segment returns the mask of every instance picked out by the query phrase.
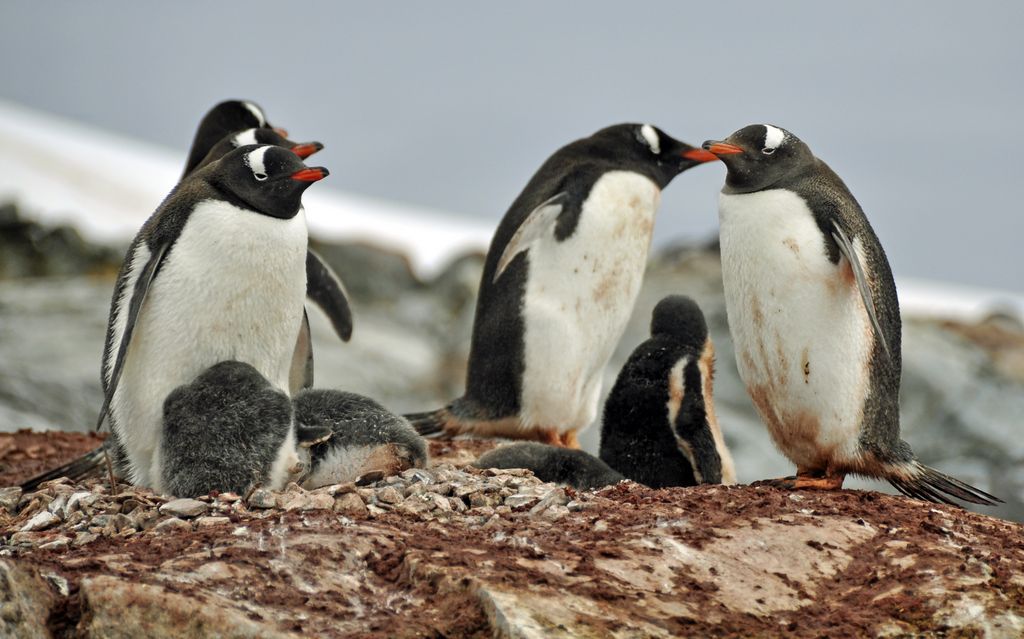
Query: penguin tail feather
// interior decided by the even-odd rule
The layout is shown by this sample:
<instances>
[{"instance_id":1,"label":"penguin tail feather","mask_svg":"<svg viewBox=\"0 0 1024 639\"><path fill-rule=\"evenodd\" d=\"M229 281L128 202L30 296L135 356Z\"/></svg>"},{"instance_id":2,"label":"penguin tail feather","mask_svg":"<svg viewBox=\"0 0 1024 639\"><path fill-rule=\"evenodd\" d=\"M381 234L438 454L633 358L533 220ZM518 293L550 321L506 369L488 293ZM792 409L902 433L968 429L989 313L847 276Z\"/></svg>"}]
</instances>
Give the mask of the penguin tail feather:
<instances>
[{"instance_id":1,"label":"penguin tail feather","mask_svg":"<svg viewBox=\"0 0 1024 639\"><path fill-rule=\"evenodd\" d=\"M448 429L448 425L454 421L454 417L448 408L446 407L437 410L417 413L405 414L404 417L409 420L414 428L421 436L446 438L452 436Z\"/></svg>"},{"instance_id":2,"label":"penguin tail feather","mask_svg":"<svg viewBox=\"0 0 1024 639\"><path fill-rule=\"evenodd\" d=\"M930 467L926 466L915 460L887 478L894 487L905 495L930 502L959 505L949 497L951 496L966 502L983 505L994 505L1005 502L1001 499Z\"/></svg>"},{"instance_id":3,"label":"penguin tail feather","mask_svg":"<svg viewBox=\"0 0 1024 639\"><path fill-rule=\"evenodd\" d=\"M32 491L45 482L60 478L67 477L77 482L90 477L99 476L105 469L104 444L62 465L39 474L23 482L20 486L24 492Z\"/></svg>"}]
</instances>

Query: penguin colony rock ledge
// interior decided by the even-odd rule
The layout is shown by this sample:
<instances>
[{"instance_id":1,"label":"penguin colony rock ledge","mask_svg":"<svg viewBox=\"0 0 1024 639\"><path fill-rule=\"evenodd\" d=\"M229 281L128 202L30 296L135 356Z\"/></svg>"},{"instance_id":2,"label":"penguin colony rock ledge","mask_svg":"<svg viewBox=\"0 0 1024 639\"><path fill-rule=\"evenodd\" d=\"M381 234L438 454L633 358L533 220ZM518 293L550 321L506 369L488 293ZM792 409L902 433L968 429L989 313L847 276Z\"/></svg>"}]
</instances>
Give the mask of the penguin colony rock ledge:
<instances>
[{"instance_id":1,"label":"penguin colony rock ledge","mask_svg":"<svg viewBox=\"0 0 1024 639\"><path fill-rule=\"evenodd\" d=\"M14 636L33 623L56 636L94 637L145 631L149 637L249 636L280 637L524 636L735 636L854 637L883 634L1020 636L1024 626L1024 526L958 510L869 492L792 493L773 488L711 486L654 490L627 482L599 492L577 492L540 482L524 470L484 471L444 463L427 469L412 469L367 488L344 484L306 492L294 484L284 491L166 501L149 490L121 485L112 496L102 484L55 481L26 496L8 488L0 502L0 601L11 602L0 624L0 635Z\"/></svg>"}]
</instances>

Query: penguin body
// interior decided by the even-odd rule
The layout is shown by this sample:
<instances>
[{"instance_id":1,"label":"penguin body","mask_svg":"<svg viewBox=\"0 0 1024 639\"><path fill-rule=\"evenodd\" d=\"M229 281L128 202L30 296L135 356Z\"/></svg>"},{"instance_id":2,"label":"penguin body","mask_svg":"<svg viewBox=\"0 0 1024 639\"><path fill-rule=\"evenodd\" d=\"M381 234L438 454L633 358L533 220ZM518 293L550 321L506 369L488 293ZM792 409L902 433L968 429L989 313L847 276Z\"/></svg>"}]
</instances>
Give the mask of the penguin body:
<instances>
[{"instance_id":1,"label":"penguin body","mask_svg":"<svg viewBox=\"0 0 1024 639\"><path fill-rule=\"evenodd\" d=\"M792 133L771 125L752 125L738 131L723 142L707 141L704 147L724 160L729 173L720 198L721 254L727 311L741 378L777 446L798 468L797 477L780 481L785 486L839 488L846 473L885 479L907 495L950 504L949 496L977 503L991 503L997 498L921 464L899 434L899 403L901 322L895 284L885 254L862 209L840 178Z\"/></svg>"},{"instance_id":2,"label":"penguin body","mask_svg":"<svg viewBox=\"0 0 1024 639\"><path fill-rule=\"evenodd\" d=\"M581 450L569 449L533 442L519 442L498 447L482 455L473 465L479 468L495 468L499 469L520 468L531 470L537 478L543 481L568 485L579 490L587 490L600 488L618 483L626 478L603 461Z\"/></svg>"},{"instance_id":3,"label":"penguin body","mask_svg":"<svg viewBox=\"0 0 1024 639\"><path fill-rule=\"evenodd\" d=\"M179 497L197 497L215 491L245 494L256 485L279 491L303 469L297 452L291 401L286 394L272 385L251 365L235 361L224 361L216 364L203 372L191 383L180 386L170 393L163 405L162 452L162 486L165 491Z\"/></svg>"},{"instance_id":4,"label":"penguin body","mask_svg":"<svg viewBox=\"0 0 1024 639\"><path fill-rule=\"evenodd\" d=\"M544 163L511 206L496 231L485 262L475 316L465 394L444 409L410 416L420 433L473 434L540 440L557 445L578 447L576 433L591 423L597 414L603 370L629 318L639 290L661 191L678 173L711 158L672 138L650 125L624 124L609 127L560 149Z\"/></svg>"},{"instance_id":5,"label":"penguin body","mask_svg":"<svg viewBox=\"0 0 1024 639\"><path fill-rule=\"evenodd\" d=\"M373 399L351 393L322 389L309 389L301 392L294 399L295 420L299 428L309 432L321 430L329 437L309 447L309 472L303 482L304 487L311 489L323 486L354 481L363 475L379 471L386 475L393 475L409 468L425 466L427 461L426 442L412 427L406 419L389 411Z\"/></svg>"},{"instance_id":6,"label":"penguin body","mask_svg":"<svg viewBox=\"0 0 1024 639\"><path fill-rule=\"evenodd\" d=\"M703 314L696 302L685 296L668 296L657 304L652 314L651 337L635 349L621 370L605 404L601 433L600 458L628 478L653 488L714 483L734 484L736 480L732 458L722 436L714 410L713 394L714 350Z\"/></svg>"},{"instance_id":7,"label":"penguin body","mask_svg":"<svg viewBox=\"0 0 1024 639\"><path fill-rule=\"evenodd\" d=\"M301 197L305 187L327 175L326 169L308 168L290 151L274 146L245 146L185 178L143 226L130 247L115 288L103 361L104 403L100 416L101 423L108 408L112 431L124 450L131 482L161 490L161 408L168 393L217 362L233 358L251 365L275 387L287 393L294 352L304 314L307 233Z\"/></svg>"}]
</instances>

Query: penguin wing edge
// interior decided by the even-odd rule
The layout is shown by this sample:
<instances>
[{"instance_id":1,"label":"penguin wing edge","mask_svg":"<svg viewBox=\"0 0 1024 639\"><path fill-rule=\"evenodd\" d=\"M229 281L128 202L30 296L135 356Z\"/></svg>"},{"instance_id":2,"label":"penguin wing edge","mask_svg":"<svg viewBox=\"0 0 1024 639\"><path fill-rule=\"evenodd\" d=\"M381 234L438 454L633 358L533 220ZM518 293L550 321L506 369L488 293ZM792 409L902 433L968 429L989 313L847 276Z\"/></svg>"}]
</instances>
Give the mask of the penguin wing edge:
<instances>
[{"instance_id":1,"label":"penguin wing edge","mask_svg":"<svg viewBox=\"0 0 1024 639\"><path fill-rule=\"evenodd\" d=\"M887 356L891 360L892 356L889 346L879 323L871 291L867 281L861 261L850 238L837 221L833 220L833 228L832 237L836 242L841 253L850 264L862 299L875 333L880 341Z\"/></svg>"},{"instance_id":2,"label":"penguin wing edge","mask_svg":"<svg viewBox=\"0 0 1024 639\"><path fill-rule=\"evenodd\" d=\"M307 295L328 317L337 335L346 343L350 340L353 328L353 317L346 290L340 279L328 265L312 249L308 249L306 259Z\"/></svg>"},{"instance_id":3,"label":"penguin wing edge","mask_svg":"<svg viewBox=\"0 0 1024 639\"><path fill-rule=\"evenodd\" d=\"M523 221L507 244L497 264L493 278L491 283L495 283L517 255L527 250L534 242L553 229L562 211L568 196L568 192L560 192L537 206Z\"/></svg>"},{"instance_id":4,"label":"penguin wing edge","mask_svg":"<svg viewBox=\"0 0 1024 639\"><path fill-rule=\"evenodd\" d=\"M135 285L129 305L127 318L115 359L114 365L95 427L96 432L100 429L106 416L111 401L117 388L127 351L132 339L134 328L146 298L148 291L161 264L171 244L166 243L159 246L152 254L140 273Z\"/></svg>"}]
</instances>

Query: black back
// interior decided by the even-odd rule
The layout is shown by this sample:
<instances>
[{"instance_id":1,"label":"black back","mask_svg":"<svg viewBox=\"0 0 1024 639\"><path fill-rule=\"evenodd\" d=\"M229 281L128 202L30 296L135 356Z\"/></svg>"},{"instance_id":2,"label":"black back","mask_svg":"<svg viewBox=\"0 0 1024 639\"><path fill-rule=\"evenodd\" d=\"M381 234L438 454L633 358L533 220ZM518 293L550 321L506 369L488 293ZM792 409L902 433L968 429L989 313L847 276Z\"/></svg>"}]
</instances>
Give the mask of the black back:
<instances>
[{"instance_id":1,"label":"black back","mask_svg":"<svg viewBox=\"0 0 1024 639\"><path fill-rule=\"evenodd\" d=\"M569 485L580 490L596 489L617 483L626 477L614 470L601 460L581 450L560 448L535 442L520 442L499 447L484 454L473 465L480 468L522 468L531 470L535 476L543 481Z\"/></svg>"},{"instance_id":2,"label":"black back","mask_svg":"<svg viewBox=\"0 0 1024 639\"><path fill-rule=\"evenodd\" d=\"M694 301L682 296L669 296L658 303L652 315L652 336L635 349L620 372L605 404L601 435L600 458L627 478L654 488L673 486L691 486L698 483L689 459L680 451L676 436L688 442L705 483L721 482L721 463L708 422L703 390L705 383L698 363L710 344L703 314ZM685 390L674 424L669 422L670 372L684 356L690 359L681 371Z\"/></svg>"},{"instance_id":3,"label":"black back","mask_svg":"<svg viewBox=\"0 0 1024 639\"><path fill-rule=\"evenodd\" d=\"M268 481L273 464L292 428L292 410L289 398L274 387L248 363L225 361L210 367L189 384L177 387L164 402L164 425L162 439L164 488L172 494L181 497L197 497L213 491L231 491L243 495L252 487Z\"/></svg>"},{"instance_id":4,"label":"black back","mask_svg":"<svg viewBox=\"0 0 1024 639\"><path fill-rule=\"evenodd\" d=\"M212 107L202 119L193 139L183 175L188 175L200 164L214 146L230 134L253 128L272 128L266 120L263 110L253 102L241 100L227 100Z\"/></svg>"},{"instance_id":5,"label":"black back","mask_svg":"<svg viewBox=\"0 0 1024 639\"><path fill-rule=\"evenodd\" d=\"M519 412L521 381L524 370L524 332L522 307L529 266L526 252L513 259L497 282L493 282L499 259L515 233L532 211L556 194L565 193L563 208L555 227L555 238L562 242L573 236L584 203L596 181L608 171L632 171L648 177L661 188L667 186L677 174L701 162L682 156L694 147L674 139L655 127L660 143L659 153L654 153L642 134L640 124L620 124L605 128L590 136L565 145L544 162L509 208L496 231L489 248L482 275L474 322L464 399L453 402L452 411L462 417L494 419L515 415Z\"/></svg>"}]
</instances>

